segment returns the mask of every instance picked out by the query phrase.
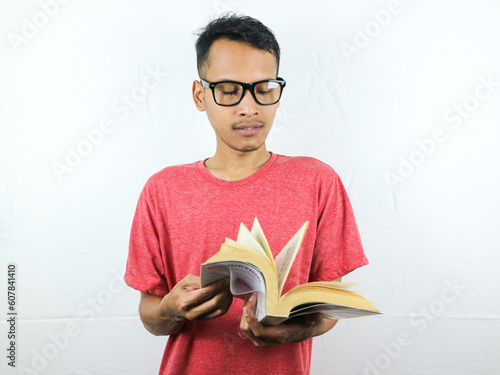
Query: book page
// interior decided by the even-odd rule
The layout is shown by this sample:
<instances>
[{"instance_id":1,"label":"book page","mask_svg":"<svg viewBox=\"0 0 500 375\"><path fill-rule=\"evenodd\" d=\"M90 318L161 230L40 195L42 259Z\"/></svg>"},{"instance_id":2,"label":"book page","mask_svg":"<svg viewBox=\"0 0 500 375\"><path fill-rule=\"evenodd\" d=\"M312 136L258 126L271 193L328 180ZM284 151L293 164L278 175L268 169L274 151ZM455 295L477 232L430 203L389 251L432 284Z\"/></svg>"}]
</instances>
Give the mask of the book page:
<instances>
[{"instance_id":1,"label":"book page","mask_svg":"<svg viewBox=\"0 0 500 375\"><path fill-rule=\"evenodd\" d=\"M349 288L357 285L357 283L353 283L331 280L333 281L316 281L303 284L293 288L288 292L284 295L293 294L299 292L305 289L310 290L315 290L318 288L326 288L336 290L340 292L357 293Z\"/></svg>"},{"instance_id":2,"label":"book page","mask_svg":"<svg viewBox=\"0 0 500 375\"><path fill-rule=\"evenodd\" d=\"M289 318L312 313L321 313L325 315L331 319L341 319L381 314L378 312L339 305L324 303L319 303L317 304L312 304L304 306L300 306L290 312Z\"/></svg>"},{"instance_id":3,"label":"book page","mask_svg":"<svg viewBox=\"0 0 500 375\"><path fill-rule=\"evenodd\" d=\"M274 265L274 259L269 245L263 231L257 218L255 216L254 222L252 226L251 233L253 237L257 240L262 248L266 253L271 263Z\"/></svg>"},{"instance_id":4,"label":"book page","mask_svg":"<svg viewBox=\"0 0 500 375\"><path fill-rule=\"evenodd\" d=\"M254 251L263 257L269 260L269 258L265 251L259 243L252 235L246 226L241 222L238 234L237 241L239 243Z\"/></svg>"},{"instance_id":5,"label":"book page","mask_svg":"<svg viewBox=\"0 0 500 375\"><path fill-rule=\"evenodd\" d=\"M254 252L254 250L253 250L247 246L244 245L233 240L229 238L225 238L225 242L224 243L232 247L242 250L252 252Z\"/></svg>"},{"instance_id":6,"label":"book page","mask_svg":"<svg viewBox=\"0 0 500 375\"><path fill-rule=\"evenodd\" d=\"M321 281L311 282L308 284L313 285L314 285L322 287L328 287L336 289L345 290L347 290L354 286L359 285L357 284L359 283L338 281L333 280L331 281Z\"/></svg>"},{"instance_id":7,"label":"book page","mask_svg":"<svg viewBox=\"0 0 500 375\"><path fill-rule=\"evenodd\" d=\"M206 263L201 265L201 285L205 286L210 284L225 277L230 277L230 289L232 294L237 297L244 295L255 294L257 297L256 309L255 314L257 319L260 320L266 316L266 297L265 282L262 274L258 268L250 264L236 261L224 261L226 262Z\"/></svg>"},{"instance_id":8,"label":"book page","mask_svg":"<svg viewBox=\"0 0 500 375\"><path fill-rule=\"evenodd\" d=\"M308 226L310 222L306 221L299 230L289 241L281 251L276 258L275 263L278 276L278 284L279 290L278 295L281 295L283 287L293 263L301 244Z\"/></svg>"}]
</instances>

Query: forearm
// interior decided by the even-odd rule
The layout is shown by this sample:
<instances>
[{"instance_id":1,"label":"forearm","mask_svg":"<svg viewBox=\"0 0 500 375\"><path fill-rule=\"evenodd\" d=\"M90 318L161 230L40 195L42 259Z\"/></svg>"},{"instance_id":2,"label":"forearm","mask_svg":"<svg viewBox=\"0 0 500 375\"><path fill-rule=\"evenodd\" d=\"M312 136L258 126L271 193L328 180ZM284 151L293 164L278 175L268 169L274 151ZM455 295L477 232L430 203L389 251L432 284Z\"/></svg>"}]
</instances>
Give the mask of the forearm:
<instances>
[{"instance_id":1,"label":"forearm","mask_svg":"<svg viewBox=\"0 0 500 375\"><path fill-rule=\"evenodd\" d=\"M338 320L330 319L321 314L311 314L297 317L298 321L297 333L295 338L292 338L291 342L297 342L305 340L311 337L315 337L323 334L327 332L331 329L337 324ZM341 282L342 278L340 277L333 280L336 281Z\"/></svg>"},{"instance_id":2,"label":"forearm","mask_svg":"<svg viewBox=\"0 0 500 375\"><path fill-rule=\"evenodd\" d=\"M299 321L290 323L296 325L296 333L291 335L287 341L292 342L298 342L303 341L309 338L318 336L323 334L327 332L335 326L338 320L329 319L322 316L314 318L307 316L302 317L298 317Z\"/></svg>"},{"instance_id":3,"label":"forearm","mask_svg":"<svg viewBox=\"0 0 500 375\"><path fill-rule=\"evenodd\" d=\"M164 312L160 308L160 303L162 302L163 298L156 296L141 293L141 300L139 308L139 314L145 328L151 333L158 336L167 335L171 335L179 332L184 324L186 319L179 318Z\"/></svg>"},{"instance_id":4,"label":"forearm","mask_svg":"<svg viewBox=\"0 0 500 375\"><path fill-rule=\"evenodd\" d=\"M315 331L312 337L318 336L323 334L327 332L331 329L337 324L338 320L331 319L327 318L322 318L320 324L317 326Z\"/></svg>"},{"instance_id":5,"label":"forearm","mask_svg":"<svg viewBox=\"0 0 500 375\"><path fill-rule=\"evenodd\" d=\"M280 324L273 326L262 325L256 318L254 313L256 301L256 297L254 294L245 305L240 325L241 332L253 342L257 347L267 347L278 344L294 342L300 342L322 334L333 328L337 321L329 319L320 313L307 314L290 319Z\"/></svg>"}]
</instances>

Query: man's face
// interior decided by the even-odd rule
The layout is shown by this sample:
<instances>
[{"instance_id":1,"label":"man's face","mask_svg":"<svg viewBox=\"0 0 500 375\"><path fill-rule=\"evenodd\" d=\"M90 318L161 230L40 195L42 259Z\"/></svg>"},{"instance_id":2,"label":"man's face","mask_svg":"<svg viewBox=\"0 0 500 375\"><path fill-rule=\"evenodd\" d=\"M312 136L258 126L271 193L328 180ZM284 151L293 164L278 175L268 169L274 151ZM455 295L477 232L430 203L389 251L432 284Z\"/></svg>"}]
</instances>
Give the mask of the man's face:
<instances>
[{"instance_id":1,"label":"man's face","mask_svg":"<svg viewBox=\"0 0 500 375\"><path fill-rule=\"evenodd\" d=\"M246 91L240 103L236 105L226 107L216 104L210 88L203 88L199 82L195 81L193 85L193 94L196 106L201 111L206 111L209 120L217 136L217 148L221 151L230 149L242 152L248 152L257 150L264 145L267 136L271 128L279 103L265 106L256 103L250 92ZM276 79L277 65L276 58L272 53L257 49L246 43L223 39L219 39L212 44L207 62L201 78L209 82L215 82L227 80L249 83L270 79Z\"/></svg>"}]
</instances>

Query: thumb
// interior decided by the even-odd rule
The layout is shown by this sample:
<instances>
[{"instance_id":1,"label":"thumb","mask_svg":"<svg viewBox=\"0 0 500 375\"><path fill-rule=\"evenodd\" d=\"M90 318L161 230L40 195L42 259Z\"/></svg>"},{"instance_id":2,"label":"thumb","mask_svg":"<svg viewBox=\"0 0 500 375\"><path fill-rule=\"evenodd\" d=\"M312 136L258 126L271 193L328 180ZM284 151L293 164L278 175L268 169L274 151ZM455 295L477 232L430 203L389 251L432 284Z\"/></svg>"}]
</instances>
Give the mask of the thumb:
<instances>
[{"instance_id":1,"label":"thumb","mask_svg":"<svg viewBox=\"0 0 500 375\"><path fill-rule=\"evenodd\" d=\"M254 294L251 295L251 296L245 304L245 308L248 308L251 312L255 312L256 304L257 300L257 296Z\"/></svg>"}]
</instances>

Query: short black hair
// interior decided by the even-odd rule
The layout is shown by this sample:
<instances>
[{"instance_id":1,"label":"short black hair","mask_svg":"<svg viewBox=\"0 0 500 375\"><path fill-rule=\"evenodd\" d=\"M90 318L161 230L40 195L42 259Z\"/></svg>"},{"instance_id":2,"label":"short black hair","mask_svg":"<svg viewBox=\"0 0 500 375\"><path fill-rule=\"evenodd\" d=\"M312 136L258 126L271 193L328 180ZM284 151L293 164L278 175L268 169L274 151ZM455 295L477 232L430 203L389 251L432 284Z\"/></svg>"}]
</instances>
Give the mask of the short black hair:
<instances>
[{"instance_id":1,"label":"short black hair","mask_svg":"<svg viewBox=\"0 0 500 375\"><path fill-rule=\"evenodd\" d=\"M254 18L244 15L240 15L233 13L226 13L209 22L198 34L198 38L196 42L197 64L198 73L201 74L201 72L207 62L211 46L217 39L228 39L234 41L240 41L248 43L258 49L270 52L276 57L277 66L277 70L279 69L280 55L280 47L273 32L261 22Z\"/></svg>"}]
</instances>

